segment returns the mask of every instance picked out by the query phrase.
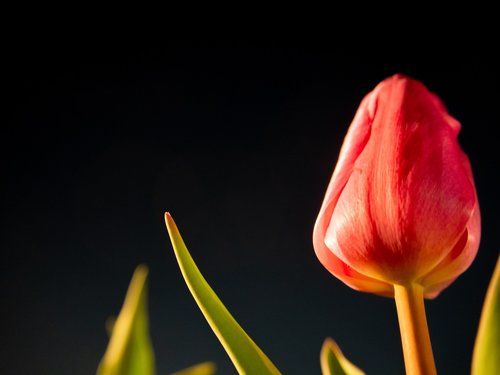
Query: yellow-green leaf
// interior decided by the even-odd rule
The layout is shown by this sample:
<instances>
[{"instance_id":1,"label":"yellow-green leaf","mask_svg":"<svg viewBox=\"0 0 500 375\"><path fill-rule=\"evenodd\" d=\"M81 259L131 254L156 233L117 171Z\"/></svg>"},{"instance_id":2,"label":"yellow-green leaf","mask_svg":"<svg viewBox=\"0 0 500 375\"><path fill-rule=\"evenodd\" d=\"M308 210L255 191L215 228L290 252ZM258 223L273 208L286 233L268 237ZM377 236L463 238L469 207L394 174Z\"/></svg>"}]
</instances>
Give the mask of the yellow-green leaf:
<instances>
[{"instance_id":1,"label":"yellow-green leaf","mask_svg":"<svg viewBox=\"0 0 500 375\"><path fill-rule=\"evenodd\" d=\"M111 336L109 342L106 352L97 371L97 375L152 375L155 373L154 356L149 334L147 308L147 280L148 270L146 266L142 265L136 268L125 299L123 306L119 315L112 326Z\"/></svg>"},{"instance_id":2,"label":"yellow-green leaf","mask_svg":"<svg viewBox=\"0 0 500 375\"><path fill-rule=\"evenodd\" d=\"M174 373L170 375L211 375L215 374L216 370L216 365L212 362L203 362L205 363L198 364Z\"/></svg>"},{"instance_id":3,"label":"yellow-green leaf","mask_svg":"<svg viewBox=\"0 0 500 375\"><path fill-rule=\"evenodd\" d=\"M496 375L500 374L500 256L497 260L497 264L488 288L482 311L477 335L474 348L472 364L472 375Z\"/></svg>"},{"instance_id":4,"label":"yellow-green leaf","mask_svg":"<svg viewBox=\"0 0 500 375\"><path fill-rule=\"evenodd\" d=\"M333 339L327 338L324 342L321 350L320 357L321 369L323 375L364 375L365 373L353 364L345 357L340 349Z\"/></svg>"},{"instance_id":5,"label":"yellow-green leaf","mask_svg":"<svg viewBox=\"0 0 500 375\"><path fill-rule=\"evenodd\" d=\"M240 374L254 374L259 375L276 374L280 374L279 371L269 359L245 332L232 316L203 277L186 247L173 219L169 213L165 213L165 219L166 223L175 254L183 276L188 287L206 319L223 346L236 368Z\"/></svg>"}]
</instances>

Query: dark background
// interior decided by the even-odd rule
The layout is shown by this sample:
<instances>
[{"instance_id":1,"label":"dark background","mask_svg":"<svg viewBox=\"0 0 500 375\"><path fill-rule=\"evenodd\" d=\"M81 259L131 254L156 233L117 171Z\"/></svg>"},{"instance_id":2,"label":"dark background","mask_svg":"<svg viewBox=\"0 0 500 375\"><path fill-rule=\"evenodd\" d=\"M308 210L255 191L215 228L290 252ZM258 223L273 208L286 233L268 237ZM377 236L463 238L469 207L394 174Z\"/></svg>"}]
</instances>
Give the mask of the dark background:
<instances>
[{"instance_id":1,"label":"dark background","mask_svg":"<svg viewBox=\"0 0 500 375\"><path fill-rule=\"evenodd\" d=\"M203 274L235 317L284 374L320 374L318 356L324 337L332 336L351 360L370 374L402 374L404 369L394 301L353 291L329 274L316 259L311 242L311 231L346 131L363 96L381 80L399 71L420 80L443 99L452 114L463 123L460 140L472 163L482 211L483 228L481 248L471 268L437 298L426 305L438 371L443 374L467 374L483 298L499 250L498 147L498 66L486 48L445 45L433 50L424 43L409 46L403 51L357 48L342 50L333 42L316 46L227 42L164 42L154 45L76 40L56 42L41 39L4 48L4 105L1 135L1 297L0 372L4 374L93 374L108 342L104 324L107 318L118 313L135 265L146 263L150 268L150 320L158 374L165 374L205 360L215 360L222 375L236 372L189 294L178 269L163 221L163 211L170 210Z\"/></svg>"}]
</instances>

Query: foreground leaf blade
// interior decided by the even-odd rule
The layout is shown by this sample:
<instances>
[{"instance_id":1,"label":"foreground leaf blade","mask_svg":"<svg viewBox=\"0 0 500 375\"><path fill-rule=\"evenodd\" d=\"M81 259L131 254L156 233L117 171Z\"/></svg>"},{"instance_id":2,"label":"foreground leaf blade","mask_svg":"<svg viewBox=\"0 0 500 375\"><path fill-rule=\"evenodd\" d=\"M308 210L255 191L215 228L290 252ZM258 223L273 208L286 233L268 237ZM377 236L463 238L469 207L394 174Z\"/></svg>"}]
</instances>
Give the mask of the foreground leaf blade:
<instances>
[{"instance_id":1,"label":"foreground leaf blade","mask_svg":"<svg viewBox=\"0 0 500 375\"><path fill-rule=\"evenodd\" d=\"M327 338L324 343L321 350L320 357L321 369L323 375L364 375L365 373L360 369L353 364L345 357L340 349L333 339Z\"/></svg>"},{"instance_id":2,"label":"foreground leaf blade","mask_svg":"<svg viewBox=\"0 0 500 375\"><path fill-rule=\"evenodd\" d=\"M261 375L274 374L280 374L279 371L269 359L245 332L232 316L203 277L193 260L185 245L173 219L169 213L165 213L165 220L177 260L186 283L193 296L212 329L220 341L236 368L240 374L257 374Z\"/></svg>"},{"instance_id":3,"label":"foreground leaf blade","mask_svg":"<svg viewBox=\"0 0 500 375\"><path fill-rule=\"evenodd\" d=\"M211 375L215 374L216 370L216 365L212 362L203 362L205 363L198 364L174 373L170 375Z\"/></svg>"},{"instance_id":4,"label":"foreground leaf blade","mask_svg":"<svg viewBox=\"0 0 500 375\"><path fill-rule=\"evenodd\" d=\"M500 256L497 261L496 267L489 285L483 307L482 311L477 335L474 348L472 364L472 375L489 375L500 374Z\"/></svg>"},{"instance_id":5,"label":"foreground leaf blade","mask_svg":"<svg viewBox=\"0 0 500 375\"><path fill-rule=\"evenodd\" d=\"M118 317L112 327L110 340L105 354L97 371L97 375L153 375L155 371L154 355L149 334L149 328L147 308L147 280L148 270L146 266L142 265L136 268L131 282L122 308Z\"/></svg>"}]
</instances>

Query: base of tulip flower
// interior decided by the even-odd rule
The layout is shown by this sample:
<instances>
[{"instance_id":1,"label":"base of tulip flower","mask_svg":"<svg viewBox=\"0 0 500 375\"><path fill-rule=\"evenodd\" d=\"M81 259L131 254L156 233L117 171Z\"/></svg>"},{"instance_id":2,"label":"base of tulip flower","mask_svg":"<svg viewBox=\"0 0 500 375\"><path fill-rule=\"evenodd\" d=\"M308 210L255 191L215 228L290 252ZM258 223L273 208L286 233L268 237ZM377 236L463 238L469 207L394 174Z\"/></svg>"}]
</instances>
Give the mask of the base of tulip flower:
<instances>
[{"instance_id":1,"label":"base of tulip flower","mask_svg":"<svg viewBox=\"0 0 500 375\"><path fill-rule=\"evenodd\" d=\"M430 338L427 323L424 304L423 289L420 285L412 285L408 286L394 285L395 298L402 342L406 372L407 375L436 375L436 371Z\"/></svg>"}]
</instances>

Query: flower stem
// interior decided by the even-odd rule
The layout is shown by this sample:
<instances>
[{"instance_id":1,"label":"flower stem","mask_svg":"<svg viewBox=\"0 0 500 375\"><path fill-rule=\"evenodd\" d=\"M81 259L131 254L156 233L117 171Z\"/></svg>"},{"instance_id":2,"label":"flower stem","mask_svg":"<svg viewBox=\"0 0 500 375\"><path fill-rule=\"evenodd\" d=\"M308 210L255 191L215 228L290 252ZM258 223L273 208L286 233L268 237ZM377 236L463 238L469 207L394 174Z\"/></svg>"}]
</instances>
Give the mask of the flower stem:
<instances>
[{"instance_id":1,"label":"flower stem","mask_svg":"<svg viewBox=\"0 0 500 375\"><path fill-rule=\"evenodd\" d=\"M412 285L410 286L394 285L396 304L404 357L406 371L407 375L436 375L436 371L426 317L424 304L423 289L420 285Z\"/></svg>"}]
</instances>

